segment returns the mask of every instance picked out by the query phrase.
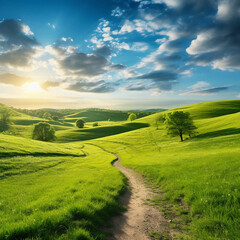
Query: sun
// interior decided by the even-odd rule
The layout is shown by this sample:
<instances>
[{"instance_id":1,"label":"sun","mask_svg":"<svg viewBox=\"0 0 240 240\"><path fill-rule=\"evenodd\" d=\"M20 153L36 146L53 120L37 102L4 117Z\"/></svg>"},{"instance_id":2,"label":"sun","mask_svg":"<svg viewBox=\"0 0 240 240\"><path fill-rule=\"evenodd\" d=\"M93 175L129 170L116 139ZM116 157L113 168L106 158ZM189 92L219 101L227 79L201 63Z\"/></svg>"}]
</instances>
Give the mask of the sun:
<instances>
[{"instance_id":1,"label":"sun","mask_svg":"<svg viewBox=\"0 0 240 240\"><path fill-rule=\"evenodd\" d=\"M32 82L28 83L28 82L24 84L23 87L27 92L35 93L39 93L43 91L38 82Z\"/></svg>"}]
</instances>

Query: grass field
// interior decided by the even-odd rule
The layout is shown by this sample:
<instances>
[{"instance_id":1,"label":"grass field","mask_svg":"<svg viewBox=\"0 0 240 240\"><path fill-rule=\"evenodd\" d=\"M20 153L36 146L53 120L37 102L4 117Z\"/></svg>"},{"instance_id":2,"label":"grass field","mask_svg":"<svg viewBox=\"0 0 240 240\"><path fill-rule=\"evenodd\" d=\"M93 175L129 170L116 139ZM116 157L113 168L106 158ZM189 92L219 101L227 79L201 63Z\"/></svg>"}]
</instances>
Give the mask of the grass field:
<instances>
[{"instance_id":1,"label":"grass field","mask_svg":"<svg viewBox=\"0 0 240 240\"><path fill-rule=\"evenodd\" d=\"M111 215L118 213L121 209L117 202L117 198L120 192L123 191L125 185L124 178L116 169L111 166L114 156L110 154L104 153L104 159L102 150L96 147L88 145L84 146L80 144L72 145L47 144L35 141L32 141L31 149L27 152L24 152L26 155L11 157L12 153L10 150L8 158L7 154L0 160L0 179L1 183L0 202L0 239L104 239L105 235L101 229L105 225ZM19 144L15 154L23 153L22 149L29 145ZM14 141L18 142L19 139L11 137L9 143ZM5 145L1 140L1 148L6 149ZM45 148L44 154L38 150ZM5 139L6 144L9 139Z\"/></svg>"},{"instance_id":2,"label":"grass field","mask_svg":"<svg viewBox=\"0 0 240 240\"><path fill-rule=\"evenodd\" d=\"M173 222L172 227L176 228L183 227L188 230L189 239L239 239L240 233L239 227L240 221L239 213L240 205L240 164L239 160L240 154L240 113L231 113L236 112L237 108L233 111L228 109L228 106L240 106L240 101L235 101L233 105L229 102L226 105L222 102L217 102L207 103L206 105L211 106L212 112L216 108L219 113L213 113L210 111L201 112L202 104L199 104L200 108L198 112L198 104L180 109L188 111L194 115L196 124L199 128L199 135L192 139L188 139L181 143L178 138L171 138L166 135L166 131L161 124L158 131L154 125L154 115L153 115L140 120L152 124L152 127L137 130L119 135L97 140L93 142L108 149L113 149L121 155L122 159L122 164L135 169L140 172L150 180L154 185L159 186L164 193L163 198L155 199L155 203L162 207L170 202L176 215L180 215L182 220L181 224ZM168 214L169 209L162 209ZM220 108L223 116L220 116Z\"/></svg>"},{"instance_id":3,"label":"grass field","mask_svg":"<svg viewBox=\"0 0 240 240\"><path fill-rule=\"evenodd\" d=\"M240 101L221 101L196 104L178 108L178 110L189 111L193 117L199 133L196 137L180 142L178 137L170 138L161 122L156 130L156 118L165 113L158 113L138 119L132 123L107 121L93 120L99 122L100 127L92 127L92 122L87 123L84 129L77 129L69 123L53 124L56 129L59 143L47 143L30 140L32 124L24 124L24 119L30 121L32 117L22 115L14 116L23 122L18 122L12 135L18 131L18 137L0 133L0 216L0 239L105 239L103 228L104 222L109 220L111 215L118 213L121 209L117 202L118 197L126 185L125 178L111 164L115 157L94 146L86 144L86 141L101 146L110 151L118 153L122 159L121 163L136 170L141 173L156 187L163 193L153 201L171 221L171 228L184 229L183 239L218 240L228 239L232 240L239 239L240 233L240 160ZM181 220L175 221L175 215Z\"/></svg>"}]
</instances>

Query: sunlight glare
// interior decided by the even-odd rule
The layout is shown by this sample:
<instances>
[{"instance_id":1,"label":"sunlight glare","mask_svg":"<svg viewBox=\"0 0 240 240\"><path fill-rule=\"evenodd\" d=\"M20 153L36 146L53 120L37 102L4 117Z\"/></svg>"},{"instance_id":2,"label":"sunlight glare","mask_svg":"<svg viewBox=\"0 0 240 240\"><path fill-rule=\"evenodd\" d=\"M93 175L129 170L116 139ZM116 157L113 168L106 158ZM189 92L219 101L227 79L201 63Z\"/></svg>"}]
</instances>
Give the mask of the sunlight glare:
<instances>
[{"instance_id":1,"label":"sunlight glare","mask_svg":"<svg viewBox=\"0 0 240 240\"><path fill-rule=\"evenodd\" d=\"M38 82L32 82L28 83L28 82L24 84L23 87L27 92L34 93L39 93L43 91Z\"/></svg>"}]
</instances>

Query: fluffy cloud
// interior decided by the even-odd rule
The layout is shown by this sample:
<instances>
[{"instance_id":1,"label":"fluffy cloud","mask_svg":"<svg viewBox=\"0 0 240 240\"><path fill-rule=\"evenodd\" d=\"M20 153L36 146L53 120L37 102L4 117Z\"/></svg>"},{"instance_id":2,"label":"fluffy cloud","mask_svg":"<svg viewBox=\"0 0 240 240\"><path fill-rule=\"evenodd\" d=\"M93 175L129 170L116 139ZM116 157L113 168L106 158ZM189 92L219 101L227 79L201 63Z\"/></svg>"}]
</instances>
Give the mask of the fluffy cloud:
<instances>
[{"instance_id":1,"label":"fluffy cloud","mask_svg":"<svg viewBox=\"0 0 240 240\"><path fill-rule=\"evenodd\" d=\"M95 81L88 81L82 80L75 83L69 85L66 89L69 90L80 92L98 93L107 93L112 92L116 89L114 89L114 84L108 83L103 80Z\"/></svg>"},{"instance_id":2,"label":"fluffy cloud","mask_svg":"<svg viewBox=\"0 0 240 240\"><path fill-rule=\"evenodd\" d=\"M125 11L126 10L124 10L119 7L118 7L113 10L112 11L111 16L119 17L122 16Z\"/></svg>"},{"instance_id":3,"label":"fluffy cloud","mask_svg":"<svg viewBox=\"0 0 240 240\"><path fill-rule=\"evenodd\" d=\"M94 50L94 53L101 56L107 57L111 55L112 51L111 47L108 45L104 45L100 47L98 47L98 48Z\"/></svg>"},{"instance_id":4,"label":"fluffy cloud","mask_svg":"<svg viewBox=\"0 0 240 240\"><path fill-rule=\"evenodd\" d=\"M204 30L198 34L196 39L192 40L191 44L186 50L188 54L193 55L192 64L203 66L211 65L213 68L217 68L223 70L231 70L240 69L240 47L239 43L240 39L240 2L237 0L226 0L222 1L219 1L217 15L216 20L208 29Z\"/></svg>"},{"instance_id":5,"label":"fluffy cloud","mask_svg":"<svg viewBox=\"0 0 240 240\"><path fill-rule=\"evenodd\" d=\"M18 87L23 85L28 82L32 82L32 79L24 77L19 76L14 74L7 73L5 74L0 75L0 83L2 84L6 84L16 86Z\"/></svg>"},{"instance_id":6,"label":"fluffy cloud","mask_svg":"<svg viewBox=\"0 0 240 240\"><path fill-rule=\"evenodd\" d=\"M110 92L114 91L116 85L107 81L111 79L111 74L121 71L125 70L126 66L119 64L115 64L110 61L111 60L106 58L111 55L111 47L108 45L102 45L97 48L90 54L79 52L78 47L71 46L69 42L61 41L56 43L52 46L48 46L45 50L54 56L50 61L55 70L61 77L66 80L62 82L53 82L49 81L45 82L42 86L44 89L48 89L50 87L55 87L69 85L64 89L80 92L88 92L101 93ZM106 80L99 80L103 78Z\"/></svg>"},{"instance_id":7,"label":"fluffy cloud","mask_svg":"<svg viewBox=\"0 0 240 240\"><path fill-rule=\"evenodd\" d=\"M0 64L4 66L15 68L21 68L21 69L34 67L33 66L35 62L34 59L41 53L41 49L39 44L33 36L33 34L28 26L23 23L22 21L18 20L7 19L0 22Z\"/></svg>"},{"instance_id":8,"label":"fluffy cloud","mask_svg":"<svg viewBox=\"0 0 240 240\"><path fill-rule=\"evenodd\" d=\"M142 91L152 89L154 89L161 92L162 91L169 91L172 89L172 85L177 82L178 76L176 73L168 71L155 71L151 72L134 77L128 80L132 80L136 79L141 80L146 80L143 82L130 84L130 85L126 87L126 90L133 91Z\"/></svg>"},{"instance_id":9,"label":"fluffy cloud","mask_svg":"<svg viewBox=\"0 0 240 240\"><path fill-rule=\"evenodd\" d=\"M93 54L88 54L77 52L67 56L63 59L57 60L57 63L60 70L66 75L76 75L79 77L83 77L85 78L97 76L102 74L106 72L109 65L109 63L105 57Z\"/></svg>"}]
</instances>

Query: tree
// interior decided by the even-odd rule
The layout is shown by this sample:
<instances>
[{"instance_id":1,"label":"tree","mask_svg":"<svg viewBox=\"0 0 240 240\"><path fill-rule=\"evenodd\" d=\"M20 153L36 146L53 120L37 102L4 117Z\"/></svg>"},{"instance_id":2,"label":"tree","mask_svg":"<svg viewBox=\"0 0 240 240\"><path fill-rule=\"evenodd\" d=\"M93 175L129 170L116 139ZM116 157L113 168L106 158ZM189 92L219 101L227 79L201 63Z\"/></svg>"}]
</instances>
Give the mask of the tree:
<instances>
[{"instance_id":1,"label":"tree","mask_svg":"<svg viewBox=\"0 0 240 240\"><path fill-rule=\"evenodd\" d=\"M184 134L188 134L190 136L197 133L196 132L197 127L194 125L193 121L188 112L178 111L173 111L175 112L168 113L164 122L164 123L167 129L168 134L169 134L173 136L179 136L182 142L183 140L183 136Z\"/></svg>"},{"instance_id":2,"label":"tree","mask_svg":"<svg viewBox=\"0 0 240 240\"><path fill-rule=\"evenodd\" d=\"M11 120L11 113L9 109L3 109L0 114L0 131L5 131L9 129L12 123Z\"/></svg>"},{"instance_id":3,"label":"tree","mask_svg":"<svg viewBox=\"0 0 240 240\"><path fill-rule=\"evenodd\" d=\"M45 112L43 115L43 118L47 119L51 119L51 114L49 112Z\"/></svg>"},{"instance_id":4,"label":"tree","mask_svg":"<svg viewBox=\"0 0 240 240\"><path fill-rule=\"evenodd\" d=\"M79 118L76 122L76 126L79 128L83 128L84 126L84 122L85 124L84 120L80 119Z\"/></svg>"},{"instance_id":5,"label":"tree","mask_svg":"<svg viewBox=\"0 0 240 240\"><path fill-rule=\"evenodd\" d=\"M32 137L33 139L43 141L52 141L56 139L55 135L55 131L54 127L49 124L49 123L44 122L40 122L36 124L35 123Z\"/></svg>"},{"instance_id":6,"label":"tree","mask_svg":"<svg viewBox=\"0 0 240 240\"><path fill-rule=\"evenodd\" d=\"M133 120L137 119L137 115L135 113L131 113L128 118L129 121L135 121Z\"/></svg>"},{"instance_id":7,"label":"tree","mask_svg":"<svg viewBox=\"0 0 240 240\"><path fill-rule=\"evenodd\" d=\"M59 117L58 116L54 116L51 118L55 121L59 121Z\"/></svg>"}]
</instances>

